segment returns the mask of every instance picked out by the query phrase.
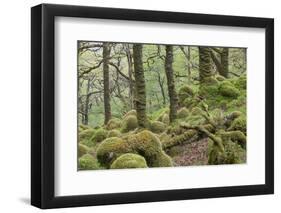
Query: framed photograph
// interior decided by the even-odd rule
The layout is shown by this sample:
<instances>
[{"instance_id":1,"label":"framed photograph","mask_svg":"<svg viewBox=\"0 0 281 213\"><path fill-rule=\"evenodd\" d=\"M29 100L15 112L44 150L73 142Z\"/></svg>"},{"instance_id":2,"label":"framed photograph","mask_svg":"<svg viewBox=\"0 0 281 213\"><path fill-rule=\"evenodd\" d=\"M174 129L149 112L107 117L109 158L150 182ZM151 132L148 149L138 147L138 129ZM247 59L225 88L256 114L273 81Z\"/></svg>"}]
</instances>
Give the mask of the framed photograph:
<instances>
[{"instance_id":1,"label":"framed photograph","mask_svg":"<svg viewBox=\"0 0 281 213\"><path fill-rule=\"evenodd\" d=\"M31 8L31 22L32 64L31 69L32 107L31 204L40 208L52 208L129 203L268 194L274 193L274 20L269 18L246 17L108 8L43 4Z\"/></svg>"}]
</instances>

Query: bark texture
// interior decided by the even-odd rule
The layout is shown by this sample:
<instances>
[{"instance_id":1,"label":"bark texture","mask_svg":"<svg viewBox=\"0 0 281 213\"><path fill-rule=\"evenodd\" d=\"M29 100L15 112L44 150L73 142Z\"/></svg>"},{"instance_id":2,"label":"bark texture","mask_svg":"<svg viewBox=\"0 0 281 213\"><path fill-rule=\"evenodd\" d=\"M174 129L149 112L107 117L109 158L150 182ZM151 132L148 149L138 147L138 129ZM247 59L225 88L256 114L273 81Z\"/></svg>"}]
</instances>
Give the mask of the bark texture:
<instances>
[{"instance_id":1,"label":"bark texture","mask_svg":"<svg viewBox=\"0 0 281 213\"><path fill-rule=\"evenodd\" d=\"M211 52L210 48L206 47L199 47L199 74L200 82L204 82L205 78L211 77L213 74L211 68Z\"/></svg>"},{"instance_id":2,"label":"bark texture","mask_svg":"<svg viewBox=\"0 0 281 213\"><path fill-rule=\"evenodd\" d=\"M166 73L168 90L170 102L170 115L169 113L170 122L173 122L176 118L177 117L178 99L177 94L175 88L174 76L173 65L173 46L169 45L167 45L166 48L165 67L165 71Z\"/></svg>"},{"instance_id":3,"label":"bark texture","mask_svg":"<svg viewBox=\"0 0 281 213\"><path fill-rule=\"evenodd\" d=\"M143 67L142 54L142 45L140 44L134 44L133 47L133 52L134 68L135 86L136 94L135 101L137 114L138 124L141 127L145 127L147 126L146 107L146 99L145 82L144 71Z\"/></svg>"},{"instance_id":4,"label":"bark texture","mask_svg":"<svg viewBox=\"0 0 281 213\"><path fill-rule=\"evenodd\" d=\"M109 44L105 42L104 44L103 42L103 71L104 89L104 116L105 114L104 121L105 126L111 118L111 113L110 94L110 87L109 80L110 82L109 75L109 64L110 52L110 48Z\"/></svg>"}]
</instances>

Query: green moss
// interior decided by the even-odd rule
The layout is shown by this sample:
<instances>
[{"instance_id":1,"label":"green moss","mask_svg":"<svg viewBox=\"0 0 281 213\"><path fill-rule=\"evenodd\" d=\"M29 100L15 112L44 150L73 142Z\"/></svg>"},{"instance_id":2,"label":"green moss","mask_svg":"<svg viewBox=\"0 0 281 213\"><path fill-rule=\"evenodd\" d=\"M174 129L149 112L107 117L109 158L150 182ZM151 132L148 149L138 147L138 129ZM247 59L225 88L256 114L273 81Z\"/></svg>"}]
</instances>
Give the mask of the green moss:
<instances>
[{"instance_id":1,"label":"green moss","mask_svg":"<svg viewBox=\"0 0 281 213\"><path fill-rule=\"evenodd\" d=\"M239 145L231 141L228 141L224 143L224 146L225 150L223 153L216 150L216 148L211 149L209 156L209 164L217 165L222 164L236 164L245 163L246 161L246 151Z\"/></svg>"},{"instance_id":2,"label":"green moss","mask_svg":"<svg viewBox=\"0 0 281 213\"><path fill-rule=\"evenodd\" d=\"M239 96L239 90L232 85L229 81L224 81L220 84L219 89L219 93L223 96L227 97L236 98Z\"/></svg>"},{"instance_id":3,"label":"green moss","mask_svg":"<svg viewBox=\"0 0 281 213\"><path fill-rule=\"evenodd\" d=\"M216 78L216 80L220 81L224 81L225 79L226 78L220 75L218 75L214 78Z\"/></svg>"},{"instance_id":4,"label":"green moss","mask_svg":"<svg viewBox=\"0 0 281 213\"><path fill-rule=\"evenodd\" d=\"M106 129L109 130L120 128L122 123L120 119L116 118L113 118L109 120L106 126Z\"/></svg>"},{"instance_id":5,"label":"green moss","mask_svg":"<svg viewBox=\"0 0 281 213\"><path fill-rule=\"evenodd\" d=\"M234 142L238 143L241 147L245 149L246 147L246 141L247 141L246 137L243 132L236 130L238 131L234 131L226 132L222 134L222 139L225 141L229 141L230 139L233 143Z\"/></svg>"},{"instance_id":6,"label":"green moss","mask_svg":"<svg viewBox=\"0 0 281 213\"><path fill-rule=\"evenodd\" d=\"M121 131L123 132L127 132L135 129L138 127L138 123L137 118L135 115L129 115L125 117L122 122L122 127Z\"/></svg>"},{"instance_id":7,"label":"green moss","mask_svg":"<svg viewBox=\"0 0 281 213\"><path fill-rule=\"evenodd\" d=\"M209 76L211 77L205 77L204 80L203 78L201 83L205 85L218 85L219 82L218 81L214 76Z\"/></svg>"},{"instance_id":8,"label":"green moss","mask_svg":"<svg viewBox=\"0 0 281 213\"><path fill-rule=\"evenodd\" d=\"M127 153L128 154L124 154L119 157L111 164L110 168L112 169L116 169L133 168L145 168L149 167L147 166L145 158L137 154Z\"/></svg>"},{"instance_id":9,"label":"green moss","mask_svg":"<svg viewBox=\"0 0 281 213\"><path fill-rule=\"evenodd\" d=\"M83 155L88 153L89 149L87 146L79 143L78 146L78 157L84 156Z\"/></svg>"},{"instance_id":10,"label":"green moss","mask_svg":"<svg viewBox=\"0 0 281 213\"><path fill-rule=\"evenodd\" d=\"M161 133L165 131L166 129L166 125L162 122L158 121L154 121L152 122L151 122L150 126L150 130L155 133Z\"/></svg>"},{"instance_id":11,"label":"green moss","mask_svg":"<svg viewBox=\"0 0 281 213\"><path fill-rule=\"evenodd\" d=\"M189 114L189 110L186 108L184 107L182 108L177 111L177 118L179 118L179 119L187 117Z\"/></svg>"},{"instance_id":12,"label":"green moss","mask_svg":"<svg viewBox=\"0 0 281 213\"><path fill-rule=\"evenodd\" d=\"M164 124L169 125L170 121L169 116L166 112L162 117L162 120L161 120Z\"/></svg>"},{"instance_id":13,"label":"green moss","mask_svg":"<svg viewBox=\"0 0 281 213\"><path fill-rule=\"evenodd\" d=\"M104 140L107 136L107 130L103 129L104 128L99 128L95 133L90 140L90 143L91 141L92 145L96 145L95 144L100 142Z\"/></svg>"},{"instance_id":14,"label":"green moss","mask_svg":"<svg viewBox=\"0 0 281 213\"><path fill-rule=\"evenodd\" d=\"M246 90L247 84L247 78L245 73L244 75L242 75L236 80L235 85L238 89L242 89Z\"/></svg>"},{"instance_id":15,"label":"green moss","mask_svg":"<svg viewBox=\"0 0 281 213\"><path fill-rule=\"evenodd\" d=\"M164 133L161 133L158 137L160 140L162 144L162 141L168 141L166 140L170 139L170 134L169 136L166 132L162 132Z\"/></svg>"},{"instance_id":16,"label":"green moss","mask_svg":"<svg viewBox=\"0 0 281 213\"><path fill-rule=\"evenodd\" d=\"M87 125L81 124L80 123L79 128L81 128L83 130L90 129L91 127Z\"/></svg>"},{"instance_id":17,"label":"green moss","mask_svg":"<svg viewBox=\"0 0 281 213\"><path fill-rule=\"evenodd\" d=\"M233 120L237 118L242 115L242 112L238 111L234 111L230 113L227 117L231 119L232 120Z\"/></svg>"},{"instance_id":18,"label":"green moss","mask_svg":"<svg viewBox=\"0 0 281 213\"><path fill-rule=\"evenodd\" d=\"M198 115L191 115L186 118L185 121L188 125L193 126L201 125L206 123L206 119L200 114L196 114Z\"/></svg>"},{"instance_id":19,"label":"green moss","mask_svg":"<svg viewBox=\"0 0 281 213\"><path fill-rule=\"evenodd\" d=\"M97 149L97 157L100 163L104 166L109 167L114 160L121 155L127 153L132 153L141 155L145 158L148 166L152 167L156 165L159 166L171 166L171 162L163 152L161 143L159 139L151 132L147 130L144 130L136 134L129 134L121 139L116 137L108 138L99 145ZM164 159L163 162L156 162L156 161Z\"/></svg>"},{"instance_id":20,"label":"green moss","mask_svg":"<svg viewBox=\"0 0 281 213\"><path fill-rule=\"evenodd\" d=\"M92 129L86 129L79 133L78 137L79 139L79 141L83 141L88 140L94 135L96 130Z\"/></svg>"},{"instance_id":21,"label":"green moss","mask_svg":"<svg viewBox=\"0 0 281 213\"><path fill-rule=\"evenodd\" d=\"M164 114L169 114L169 108L165 108L167 107L163 108L160 108L160 109L153 112L150 116L151 119L153 120L162 121L162 118Z\"/></svg>"},{"instance_id":22,"label":"green moss","mask_svg":"<svg viewBox=\"0 0 281 213\"><path fill-rule=\"evenodd\" d=\"M193 97L194 96L194 92L192 88L188 86L184 85L186 86L181 87L178 92L179 102L182 107L184 104L184 100L189 97Z\"/></svg>"},{"instance_id":23,"label":"green moss","mask_svg":"<svg viewBox=\"0 0 281 213\"><path fill-rule=\"evenodd\" d=\"M130 146L130 145L120 138L116 137L106 138L101 144L100 143L97 149L97 158L101 164L102 165L108 168L115 159L121 155L125 153L133 152L133 150Z\"/></svg>"},{"instance_id":24,"label":"green moss","mask_svg":"<svg viewBox=\"0 0 281 213\"><path fill-rule=\"evenodd\" d=\"M78 166L79 170L90 170L99 169L100 167L98 161L93 156L89 154L87 154L83 155L83 156L79 158L78 162Z\"/></svg>"},{"instance_id":25,"label":"green moss","mask_svg":"<svg viewBox=\"0 0 281 213\"><path fill-rule=\"evenodd\" d=\"M172 159L163 151L161 151L156 155L155 155L151 166L154 167L172 167L173 165Z\"/></svg>"},{"instance_id":26,"label":"green moss","mask_svg":"<svg viewBox=\"0 0 281 213\"><path fill-rule=\"evenodd\" d=\"M204 98L206 99L215 98L219 95L219 84L217 83L213 84L201 84L200 86L199 95Z\"/></svg>"},{"instance_id":27,"label":"green moss","mask_svg":"<svg viewBox=\"0 0 281 213\"><path fill-rule=\"evenodd\" d=\"M127 116L137 116L137 114L136 110L131 110L127 112L123 117L124 120Z\"/></svg>"},{"instance_id":28,"label":"green moss","mask_svg":"<svg viewBox=\"0 0 281 213\"><path fill-rule=\"evenodd\" d=\"M234 120L228 130L232 131L234 130L238 130L244 133L245 135L247 131L247 125L246 116L242 115L237 118L235 119Z\"/></svg>"},{"instance_id":29,"label":"green moss","mask_svg":"<svg viewBox=\"0 0 281 213\"><path fill-rule=\"evenodd\" d=\"M107 135L107 138L114 137L120 137L121 136L121 132L119 130L113 129L114 130L110 130Z\"/></svg>"}]
</instances>

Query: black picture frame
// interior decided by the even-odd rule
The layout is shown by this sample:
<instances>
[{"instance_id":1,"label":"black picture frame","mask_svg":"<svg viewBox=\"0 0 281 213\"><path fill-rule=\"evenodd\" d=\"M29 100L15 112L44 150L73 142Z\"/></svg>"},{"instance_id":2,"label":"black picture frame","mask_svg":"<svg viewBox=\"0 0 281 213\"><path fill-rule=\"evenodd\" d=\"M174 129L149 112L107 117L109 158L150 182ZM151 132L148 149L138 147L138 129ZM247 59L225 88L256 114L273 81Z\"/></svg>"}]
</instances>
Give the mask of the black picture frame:
<instances>
[{"instance_id":1,"label":"black picture frame","mask_svg":"<svg viewBox=\"0 0 281 213\"><path fill-rule=\"evenodd\" d=\"M45 209L50 208L69 207L113 204L147 202L176 200L206 198L268 194L274 193L274 20L269 18L262 18L214 15L171 12L138 10L95 7L42 4L31 8L31 98L31 188L31 204L37 207ZM69 17L92 18L154 22L191 24L244 27L255 28L264 28L266 33L265 64L266 115L265 158L265 184L259 185L231 186L208 188L167 190L123 193L101 194L64 196L56 197L54 194L55 185L54 156L55 111L54 58L55 60L54 33L54 21L57 16Z\"/></svg>"}]
</instances>

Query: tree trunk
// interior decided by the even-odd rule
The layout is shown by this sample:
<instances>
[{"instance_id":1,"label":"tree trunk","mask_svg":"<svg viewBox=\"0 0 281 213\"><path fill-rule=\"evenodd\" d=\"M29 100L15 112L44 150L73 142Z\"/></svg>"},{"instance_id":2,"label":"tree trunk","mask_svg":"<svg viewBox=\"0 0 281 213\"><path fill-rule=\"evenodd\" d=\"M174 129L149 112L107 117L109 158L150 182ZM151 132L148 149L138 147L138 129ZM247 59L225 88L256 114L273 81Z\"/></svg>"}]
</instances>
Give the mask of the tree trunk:
<instances>
[{"instance_id":1,"label":"tree trunk","mask_svg":"<svg viewBox=\"0 0 281 213\"><path fill-rule=\"evenodd\" d=\"M211 52L210 48L206 47L199 47L199 76L201 84L203 81L204 83L205 78L210 77L213 75L211 68Z\"/></svg>"},{"instance_id":2,"label":"tree trunk","mask_svg":"<svg viewBox=\"0 0 281 213\"><path fill-rule=\"evenodd\" d=\"M187 65L188 79L188 83L191 83L191 50L190 46L188 46L187 61Z\"/></svg>"},{"instance_id":3,"label":"tree trunk","mask_svg":"<svg viewBox=\"0 0 281 213\"><path fill-rule=\"evenodd\" d=\"M229 64L228 60L229 50L228 48L224 48L220 51L221 50L216 50L219 56L217 57L213 51L211 49L211 57L217 69L218 73L222 76L226 78L228 78L229 72L228 64Z\"/></svg>"},{"instance_id":4,"label":"tree trunk","mask_svg":"<svg viewBox=\"0 0 281 213\"><path fill-rule=\"evenodd\" d=\"M87 81L86 99L85 102L84 110L84 114L83 118L84 116L83 123L84 125L88 125L88 120L89 108L89 104L90 94L89 96L90 90L90 82L91 82L89 78Z\"/></svg>"},{"instance_id":5,"label":"tree trunk","mask_svg":"<svg viewBox=\"0 0 281 213\"><path fill-rule=\"evenodd\" d=\"M135 99L137 115L138 123L140 127L145 127L147 126L146 107L146 99L145 82L144 71L143 67L142 54L142 45L140 44L134 44L133 47L133 55L134 65L135 85L136 95Z\"/></svg>"},{"instance_id":6,"label":"tree trunk","mask_svg":"<svg viewBox=\"0 0 281 213\"><path fill-rule=\"evenodd\" d=\"M166 104L166 97L164 87L163 83L164 85L164 80L161 79L161 76L159 72L157 72L158 76L158 81L160 88L162 96L162 100L164 100L162 102L165 107Z\"/></svg>"},{"instance_id":7,"label":"tree trunk","mask_svg":"<svg viewBox=\"0 0 281 213\"><path fill-rule=\"evenodd\" d=\"M229 70L229 65L228 67L229 61L228 57L229 55L229 48L223 48L222 50L221 57L222 73L220 74L226 78L228 78Z\"/></svg>"},{"instance_id":8,"label":"tree trunk","mask_svg":"<svg viewBox=\"0 0 281 213\"><path fill-rule=\"evenodd\" d=\"M166 45L166 49L165 66L165 71L166 73L168 90L170 102L170 112L169 116L170 118L170 122L173 122L176 118L177 114L178 100L177 94L175 90L174 76L173 65L172 67L173 59L173 46L169 45Z\"/></svg>"},{"instance_id":9,"label":"tree trunk","mask_svg":"<svg viewBox=\"0 0 281 213\"><path fill-rule=\"evenodd\" d=\"M111 118L111 112L110 97L109 80L109 64L110 52L110 48L109 43L104 42L103 45L103 71L104 89L104 116L105 114L104 120L104 124L107 124L108 122Z\"/></svg>"},{"instance_id":10,"label":"tree trunk","mask_svg":"<svg viewBox=\"0 0 281 213\"><path fill-rule=\"evenodd\" d=\"M130 103L130 107L132 110L135 106L134 105L134 84L132 76L133 74L133 69L132 56L130 51L130 47L128 43L126 46L126 53L128 65L129 84L129 95Z\"/></svg>"}]
</instances>

